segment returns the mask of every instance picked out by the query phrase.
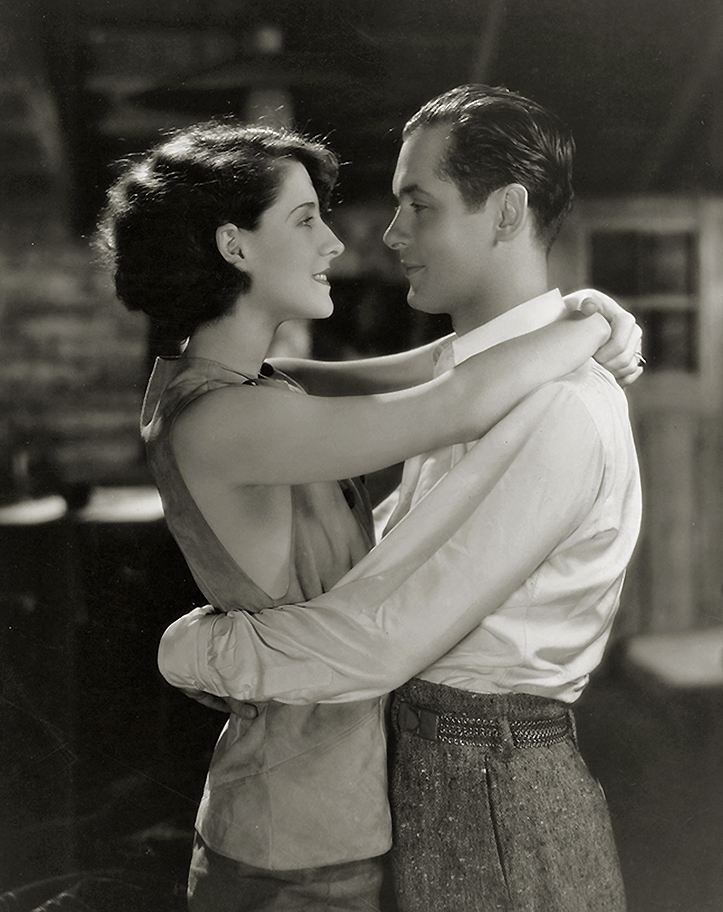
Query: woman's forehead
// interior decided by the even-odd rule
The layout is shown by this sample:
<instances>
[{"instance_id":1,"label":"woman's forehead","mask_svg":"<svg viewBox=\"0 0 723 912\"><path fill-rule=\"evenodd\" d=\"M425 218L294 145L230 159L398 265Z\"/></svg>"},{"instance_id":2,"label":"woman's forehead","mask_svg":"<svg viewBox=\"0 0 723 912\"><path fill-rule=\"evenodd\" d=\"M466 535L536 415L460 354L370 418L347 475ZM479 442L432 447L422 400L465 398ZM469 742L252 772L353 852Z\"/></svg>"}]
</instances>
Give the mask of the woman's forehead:
<instances>
[{"instance_id":1,"label":"woman's forehead","mask_svg":"<svg viewBox=\"0 0 723 912\"><path fill-rule=\"evenodd\" d=\"M313 201L317 201L317 194L308 171L302 163L294 160L282 162L281 167L282 180L277 198L277 202L299 198Z\"/></svg>"}]
</instances>

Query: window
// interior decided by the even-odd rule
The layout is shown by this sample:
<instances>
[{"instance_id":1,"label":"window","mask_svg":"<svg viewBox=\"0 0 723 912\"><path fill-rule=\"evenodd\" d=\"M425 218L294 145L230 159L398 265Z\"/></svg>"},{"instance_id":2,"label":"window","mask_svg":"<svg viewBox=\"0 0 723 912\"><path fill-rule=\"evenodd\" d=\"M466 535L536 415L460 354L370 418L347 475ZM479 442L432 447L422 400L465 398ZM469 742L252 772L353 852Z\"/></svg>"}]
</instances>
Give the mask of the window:
<instances>
[{"instance_id":1,"label":"window","mask_svg":"<svg viewBox=\"0 0 723 912\"><path fill-rule=\"evenodd\" d=\"M631 298L637 318L644 330L648 371L673 370L696 373L699 369L698 336L699 329L698 308L698 238L694 232L670 232L593 230L590 236L590 258L591 284L596 287L610 289L615 296Z\"/></svg>"},{"instance_id":2,"label":"window","mask_svg":"<svg viewBox=\"0 0 723 912\"><path fill-rule=\"evenodd\" d=\"M610 294L634 314L644 330L644 354L648 363L644 376L631 389L631 400L644 409L677 409L710 412L720 407L723 397L723 200L719 197L640 197L579 201L553 249L551 264L552 279L565 291L590 285Z\"/></svg>"}]
</instances>

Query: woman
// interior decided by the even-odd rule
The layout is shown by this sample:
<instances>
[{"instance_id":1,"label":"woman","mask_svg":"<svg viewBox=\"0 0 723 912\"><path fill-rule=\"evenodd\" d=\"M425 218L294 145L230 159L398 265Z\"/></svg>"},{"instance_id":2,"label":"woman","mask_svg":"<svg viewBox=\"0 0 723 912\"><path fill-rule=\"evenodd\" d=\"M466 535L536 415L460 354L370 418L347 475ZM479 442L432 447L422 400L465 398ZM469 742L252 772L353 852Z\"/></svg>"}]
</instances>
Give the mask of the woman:
<instances>
[{"instance_id":1,"label":"woman","mask_svg":"<svg viewBox=\"0 0 723 912\"><path fill-rule=\"evenodd\" d=\"M277 328L288 319L323 319L333 311L326 269L344 247L322 218L337 175L336 159L324 146L289 132L224 124L198 126L175 135L128 169L111 190L103 234L113 259L117 294L128 308L145 312L172 337L189 340L180 358L158 360L144 402L143 432L168 523L207 599L221 611L250 610L309 599L332 587L374 544L370 508L359 476L445 444L476 439L536 386L576 368L607 340L610 326L600 316L558 323L474 357L432 381L433 344L408 353L331 367L305 362L302 374L312 389L325 390L330 376L344 396L306 395L293 379L264 360ZM295 706L270 703L250 722L232 713L216 747L199 812L189 891L191 910L377 908L382 855L390 845L381 700L340 705Z\"/></svg>"}]
</instances>

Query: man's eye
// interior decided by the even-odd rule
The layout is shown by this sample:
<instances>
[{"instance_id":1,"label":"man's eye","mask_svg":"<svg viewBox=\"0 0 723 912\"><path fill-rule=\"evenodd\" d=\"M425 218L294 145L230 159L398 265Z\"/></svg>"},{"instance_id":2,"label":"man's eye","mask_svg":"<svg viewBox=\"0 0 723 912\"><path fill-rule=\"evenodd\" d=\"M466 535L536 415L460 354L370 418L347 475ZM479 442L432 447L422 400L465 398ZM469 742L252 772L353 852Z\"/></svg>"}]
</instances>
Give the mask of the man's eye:
<instances>
[{"instance_id":1,"label":"man's eye","mask_svg":"<svg viewBox=\"0 0 723 912\"><path fill-rule=\"evenodd\" d=\"M412 210L416 212L419 212L427 208L427 207L422 204L414 202L411 205Z\"/></svg>"}]
</instances>

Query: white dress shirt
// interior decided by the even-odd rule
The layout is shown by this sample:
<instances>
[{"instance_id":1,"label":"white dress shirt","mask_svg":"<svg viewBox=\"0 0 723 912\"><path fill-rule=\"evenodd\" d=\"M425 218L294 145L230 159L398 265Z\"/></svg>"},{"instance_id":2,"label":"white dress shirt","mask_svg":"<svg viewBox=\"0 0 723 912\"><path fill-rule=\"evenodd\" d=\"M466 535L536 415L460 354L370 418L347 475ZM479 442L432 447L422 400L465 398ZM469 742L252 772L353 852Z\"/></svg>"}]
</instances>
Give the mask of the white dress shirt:
<instances>
[{"instance_id":1,"label":"white dress shirt","mask_svg":"<svg viewBox=\"0 0 723 912\"><path fill-rule=\"evenodd\" d=\"M624 575L639 533L641 508L639 473L625 396L611 376L591 360L578 370L536 390L476 443L443 448L407 464L398 503L383 540L330 591L305 604L265 610L253 615L238 610L221 616L199 608L175 622L164 634L159 651L159 668L170 683L246 700L275 700L292 703L347 701L382 695L414 676L478 693L523 692L574 702L601 658L618 605ZM566 310L559 292L551 292L511 310L450 344L454 364L500 342L557 320Z\"/></svg>"}]
</instances>

